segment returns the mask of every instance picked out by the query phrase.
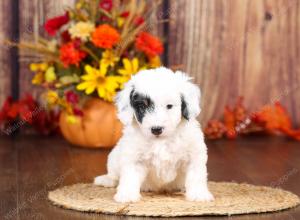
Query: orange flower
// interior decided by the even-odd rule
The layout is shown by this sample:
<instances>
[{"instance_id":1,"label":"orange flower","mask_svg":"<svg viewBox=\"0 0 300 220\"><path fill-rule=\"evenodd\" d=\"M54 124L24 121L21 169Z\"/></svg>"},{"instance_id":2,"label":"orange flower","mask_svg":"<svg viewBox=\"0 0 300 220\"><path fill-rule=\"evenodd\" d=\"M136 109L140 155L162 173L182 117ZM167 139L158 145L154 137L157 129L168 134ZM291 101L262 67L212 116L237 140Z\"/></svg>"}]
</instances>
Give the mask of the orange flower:
<instances>
[{"instance_id":1,"label":"orange flower","mask_svg":"<svg viewBox=\"0 0 300 220\"><path fill-rule=\"evenodd\" d=\"M111 49L115 44L119 42L120 38L120 34L118 33L116 29L115 29L109 25L105 24L101 25L99 25L93 33L92 36L92 42L98 47L107 49Z\"/></svg>"},{"instance_id":2,"label":"orange flower","mask_svg":"<svg viewBox=\"0 0 300 220\"><path fill-rule=\"evenodd\" d=\"M141 32L137 37L135 43L135 45L137 49L144 52L150 58L160 54L163 52L163 46L160 40L157 38L146 32Z\"/></svg>"},{"instance_id":3,"label":"orange flower","mask_svg":"<svg viewBox=\"0 0 300 220\"><path fill-rule=\"evenodd\" d=\"M86 53L78 49L75 42L70 42L61 46L60 51L60 59L65 67L67 67L72 64L78 66L80 62L86 55Z\"/></svg>"}]
</instances>

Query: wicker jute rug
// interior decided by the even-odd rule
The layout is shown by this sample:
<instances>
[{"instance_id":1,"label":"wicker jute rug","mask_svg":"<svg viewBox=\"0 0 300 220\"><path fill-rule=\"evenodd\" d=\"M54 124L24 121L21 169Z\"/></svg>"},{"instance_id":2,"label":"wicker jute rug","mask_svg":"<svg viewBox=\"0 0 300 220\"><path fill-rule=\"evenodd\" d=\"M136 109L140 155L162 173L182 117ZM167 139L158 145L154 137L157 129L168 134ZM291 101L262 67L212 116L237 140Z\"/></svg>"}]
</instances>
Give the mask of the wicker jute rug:
<instances>
[{"instance_id":1,"label":"wicker jute rug","mask_svg":"<svg viewBox=\"0 0 300 220\"><path fill-rule=\"evenodd\" d=\"M192 202L186 201L182 193L164 194L142 193L142 198L141 202L124 204L114 202L113 197L115 190L114 188L105 188L91 184L77 184L65 187L49 192L48 197L54 204L66 208L81 211L121 215L144 216L159 216L163 217L186 216L217 215L227 215L257 213L279 211L297 206L300 202L299 197L292 193L284 190L267 187L225 182L210 182L209 187L216 199L211 202Z\"/></svg>"}]
</instances>

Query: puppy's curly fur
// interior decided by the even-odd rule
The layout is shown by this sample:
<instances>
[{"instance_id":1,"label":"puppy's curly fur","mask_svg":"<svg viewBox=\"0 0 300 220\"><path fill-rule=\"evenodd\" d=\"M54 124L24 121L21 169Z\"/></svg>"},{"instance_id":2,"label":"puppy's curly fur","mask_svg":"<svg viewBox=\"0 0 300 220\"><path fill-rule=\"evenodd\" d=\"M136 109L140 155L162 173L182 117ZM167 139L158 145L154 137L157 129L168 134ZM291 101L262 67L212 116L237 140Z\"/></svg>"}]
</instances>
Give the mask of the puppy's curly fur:
<instances>
[{"instance_id":1,"label":"puppy's curly fur","mask_svg":"<svg viewBox=\"0 0 300 220\"><path fill-rule=\"evenodd\" d=\"M109 155L107 167L108 171L106 175L95 177L94 184L109 187L117 187L117 192L113 198L118 202L137 202L140 198L140 191L185 191L187 200L194 201L208 201L213 199L212 195L209 191L207 185L207 170L206 166L207 158L207 151L202 132L196 118L200 112L199 102L200 98L200 92L199 88L190 82L190 78L182 72L178 71L174 73L169 69L163 67L155 69L141 71L137 74L126 84L124 89L118 95L116 101L118 112L118 117L124 125L123 135L116 146Z\"/></svg>"}]
</instances>

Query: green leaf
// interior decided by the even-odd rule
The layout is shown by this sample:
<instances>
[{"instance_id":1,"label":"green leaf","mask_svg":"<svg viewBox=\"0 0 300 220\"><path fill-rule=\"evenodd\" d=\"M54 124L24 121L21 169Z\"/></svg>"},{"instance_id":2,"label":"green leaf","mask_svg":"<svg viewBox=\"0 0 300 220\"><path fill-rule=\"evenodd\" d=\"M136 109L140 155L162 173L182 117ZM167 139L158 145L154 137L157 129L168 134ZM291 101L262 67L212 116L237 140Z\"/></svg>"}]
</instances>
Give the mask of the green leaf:
<instances>
[{"instance_id":1,"label":"green leaf","mask_svg":"<svg viewBox=\"0 0 300 220\"><path fill-rule=\"evenodd\" d=\"M74 74L73 75L69 75L65 76L59 78L59 81L63 84L69 84L78 83L80 81L80 77L79 79L78 75Z\"/></svg>"}]
</instances>

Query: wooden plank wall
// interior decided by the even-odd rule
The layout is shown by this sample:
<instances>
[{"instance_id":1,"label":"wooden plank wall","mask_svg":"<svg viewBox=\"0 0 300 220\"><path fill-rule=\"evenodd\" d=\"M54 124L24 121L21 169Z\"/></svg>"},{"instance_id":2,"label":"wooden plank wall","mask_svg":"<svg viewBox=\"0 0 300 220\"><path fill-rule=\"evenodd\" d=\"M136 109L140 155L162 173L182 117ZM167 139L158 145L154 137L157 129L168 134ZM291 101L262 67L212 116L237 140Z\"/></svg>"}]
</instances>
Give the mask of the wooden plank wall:
<instances>
[{"instance_id":1,"label":"wooden plank wall","mask_svg":"<svg viewBox=\"0 0 300 220\"><path fill-rule=\"evenodd\" d=\"M10 38L12 38L12 29L11 25L12 21L10 16L7 16L7 14L3 12L11 9L11 5L10 1L0 1L0 11L1 9L0 18L0 42L2 42L0 45L0 66L1 64L0 73L0 104L1 106L7 96L11 94L11 88L10 84L11 74L11 48L8 46L3 44L4 41Z\"/></svg>"},{"instance_id":2,"label":"wooden plank wall","mask_svg":"<svg viewBox=\"0 0 300 220\"><path fill-rule=\"evenodd\" d=\"M202 89L202 105L203 109L201 121L205 122L210 118L220 116L226 103L233 103L239 94L244 96L247 104L253 111L266 104L271 103L278 99L286 106L291 113L295 123L300 123L300 22L300 1L295 0L177 0L170 2L171 12L171 21L169 29L169 52L169 65L175 65L182 64L184 70L193 76Z\"/></svg>"},{"instance_id":3,"label":"wooden plank wall","mask_svg":"<svg viewBox=\"0 0 300 220\"><path fill-rule=\"evenodd\" d=\"M164 0L164 16L169 15L170 21L163 29L161 25L154 28L154 32L159 33L164 39L167 44L169 53L164 55L169 66L178 66L195 78L196 83L202 88L202 110L201 120L204 124L210 118L220 116L226 103L232 103L239 95L243 95L247 104L253 111L265 104L271 103L279 98L292 114L295 124L300 124L300 4L300 0ZM63 6L73 4L74 0L19 0L19 21L20 39L32 39L32 33L43 33L42 25L47 18L62 13ZM8 56L9 50L1 45L0 58L1 65L0 74L0 106L10 91L10 61ZM24 92L38 93L37 89L32 87L30 83L32 75L27 69L29 61L20 56L20 97ZM11 28L8 24L11 15L7 1L0 1L1 14L0 27L0 41L10 36Z\"/></svg>"},{"instance_id":4,"label":"wooden plank wall","mask_svg":"<svg viewBox=\"0 0 300 220\"><path fill-rule=\"evenodd\" d=\"M38 33L46 37L43 26L46 20L52 17L60 15L64 13L64 7L74 4L75 0L30 0L32 1L24 0L19 0L19 16L20 14L19 20L20 40L27 41L35 41L34 36ZM20 75L19 73L20 81L20 96L24 95L24 93L30 93L37 96L40 90L40 89L34 86L30 83L33 75L33 73L29 71L28 67L30 62L34 61L34 58L30 58L21 54L20 59Z\"/></svg>"}]
</instances>

